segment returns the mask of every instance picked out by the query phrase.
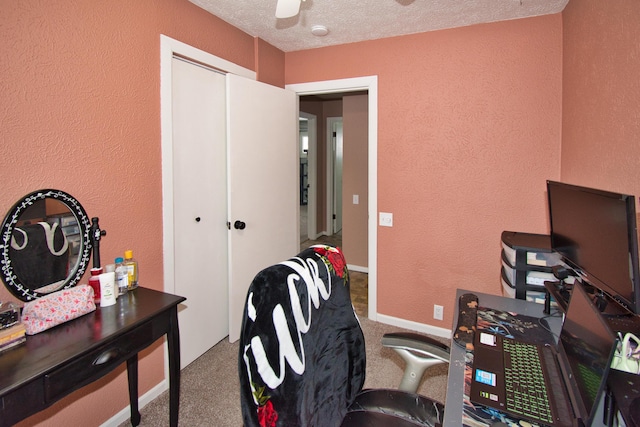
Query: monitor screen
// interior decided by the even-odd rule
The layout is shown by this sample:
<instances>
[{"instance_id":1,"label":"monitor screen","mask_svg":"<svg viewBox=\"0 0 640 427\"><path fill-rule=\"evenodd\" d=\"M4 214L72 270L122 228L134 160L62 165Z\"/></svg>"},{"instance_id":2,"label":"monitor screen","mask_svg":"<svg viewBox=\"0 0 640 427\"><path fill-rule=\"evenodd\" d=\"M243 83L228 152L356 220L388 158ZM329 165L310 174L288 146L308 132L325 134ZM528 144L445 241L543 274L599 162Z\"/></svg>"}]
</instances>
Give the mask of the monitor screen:
<instances>
[{"instance_id":1,"label":"monitor screen","mask_svg":"<svg viewBox=\"0 0 640 427\"><path fill-rule=\"evenodd\" d=\"M566 263L592 285L605 292L635 313L640 313L640 293L638 273L638 249L636 225L635 200L634 196L599 190L551 181L547 181L547 185L551 231L551 240L552 248L561 255Z\"/></svg>"}]
</instances>

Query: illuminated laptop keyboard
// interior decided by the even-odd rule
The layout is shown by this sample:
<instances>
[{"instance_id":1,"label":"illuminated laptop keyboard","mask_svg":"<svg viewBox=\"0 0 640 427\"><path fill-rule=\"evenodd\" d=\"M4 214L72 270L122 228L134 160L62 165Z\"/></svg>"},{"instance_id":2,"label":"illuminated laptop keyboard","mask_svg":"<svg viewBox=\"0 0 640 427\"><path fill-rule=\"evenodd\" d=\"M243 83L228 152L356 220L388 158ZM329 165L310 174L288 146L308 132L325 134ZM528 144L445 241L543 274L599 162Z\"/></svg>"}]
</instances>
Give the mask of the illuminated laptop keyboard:
<instances>
[{"instance_id":1,"label":"illuminated laptop keyboard","mask_svg":"<svg viewBox=\"0 0 640 427\"><path fill-rule=\"evenodd\" d=\"M520 414L524 417L537 419L543 422L552 423L552 416L541 366L541 362L537 347L530 344L504 339L503 344L505 371L506 408L513 413Z\"/></svg>"}]
</instances>

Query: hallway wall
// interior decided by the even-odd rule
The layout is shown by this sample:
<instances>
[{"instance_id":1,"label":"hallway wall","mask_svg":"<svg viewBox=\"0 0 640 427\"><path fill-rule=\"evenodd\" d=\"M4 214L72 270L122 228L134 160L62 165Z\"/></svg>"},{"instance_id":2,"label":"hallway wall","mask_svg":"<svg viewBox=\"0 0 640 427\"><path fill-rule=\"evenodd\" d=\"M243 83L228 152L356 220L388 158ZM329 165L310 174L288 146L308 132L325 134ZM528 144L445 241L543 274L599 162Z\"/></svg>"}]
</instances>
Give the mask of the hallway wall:
<instances>
[{"instance_id":1,"label":"hallway wall","mask_svg":"<svg viewBox=\"0 0 640 427\"><path fill-rule=\"evenodd\" d=\"M355 266L368 268L368 205L369 201L368 192L368 95L351 95L343 97L343 138L344 142L343 179L343 233L342 231L344 253L348 263ZM358 195L359 201L357 205L353 203L353 195Z\"/></svg>"}]
</instances>

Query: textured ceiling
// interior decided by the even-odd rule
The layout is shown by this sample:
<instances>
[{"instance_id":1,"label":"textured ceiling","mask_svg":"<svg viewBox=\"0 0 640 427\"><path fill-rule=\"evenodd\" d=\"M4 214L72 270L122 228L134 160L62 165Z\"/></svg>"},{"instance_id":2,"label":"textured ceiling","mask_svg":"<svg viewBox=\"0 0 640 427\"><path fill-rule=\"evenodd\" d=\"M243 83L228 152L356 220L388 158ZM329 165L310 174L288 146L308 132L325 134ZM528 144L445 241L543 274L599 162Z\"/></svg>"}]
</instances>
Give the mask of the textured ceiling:
<instances>
[{"instance_id":1,"label":"textured ceiling","mask_svg":"<svg viewBox=\"0 0 640 427\"><path fill-rule=\"evenodd\" d=\"M562 11L569 0L357 0L307 0L302 2L299 15L293 18L275 19L276 0L189 0L195 4L251 35L262 39L286 52L429 31L506 20L557 13ZM329 31L328 35L319 38L310 33L313 25L325 25Z\"/></svg>"}]
</instances>

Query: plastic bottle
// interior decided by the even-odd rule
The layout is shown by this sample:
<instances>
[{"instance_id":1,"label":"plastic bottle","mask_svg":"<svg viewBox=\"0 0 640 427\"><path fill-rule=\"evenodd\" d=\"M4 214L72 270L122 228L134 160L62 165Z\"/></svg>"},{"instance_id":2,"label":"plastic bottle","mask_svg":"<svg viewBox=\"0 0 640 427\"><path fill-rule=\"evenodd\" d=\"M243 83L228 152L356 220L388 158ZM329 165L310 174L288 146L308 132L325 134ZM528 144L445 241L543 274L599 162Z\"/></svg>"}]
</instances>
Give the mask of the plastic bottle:
<instances>
[{"instance_id":1,"label":"plastic bottle","mask_svg":"<svg viewBox=\"0 0 640 427\"><path fill-rule=\"evenodd\" d=\"M122 257L116 257L115 260L115 278L118 290L119 295L125 294L127 292L129 283L128 276L128 272L127 268L124 264L124 261Z\"/></svg>"},{"instance_id":2,"label":"plastic bottle","mask_svg":"<svg viewBox=\"0 0 640 427\"><path fill-rule=\"evenodd\" d=\"M139 272L138 265L137 261L133 257L133 250L126 250L124 256L124 264L128 271L128 280L129 278L128 289L130 290L138 288L138 278Z\"/></svg>"},{"instance_id":3,"label":"plastic bottle","mask_svg":"<svg viewBox=\"0 0 640 427\"><path fill-rule=\"evenodd\" d=\"M115 265L113 264L108 264L104 266L104 272L106 273L113 272L115 278ZM114 285L114 291L116 299L117 299L119 295L118 292L117 282L115 282Z\"/></svg>"},{"instance_id":4,"label":"plastic bottle","mask_svg":"<svg viewBox=\"0 0 640 427\"><path fill-rule=\"evenodd\" d=\"M100 303L101 298L100 287L99 275L103 273L103 268L93 268L89 271L91 275L89 279L89 284L94 291L94 301L96 304Z\"/></svg>"}]
</instances>

